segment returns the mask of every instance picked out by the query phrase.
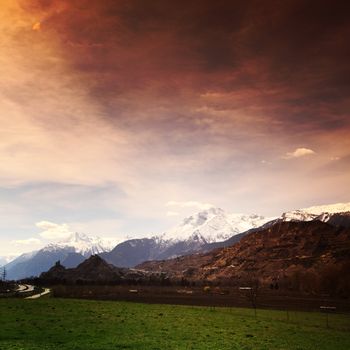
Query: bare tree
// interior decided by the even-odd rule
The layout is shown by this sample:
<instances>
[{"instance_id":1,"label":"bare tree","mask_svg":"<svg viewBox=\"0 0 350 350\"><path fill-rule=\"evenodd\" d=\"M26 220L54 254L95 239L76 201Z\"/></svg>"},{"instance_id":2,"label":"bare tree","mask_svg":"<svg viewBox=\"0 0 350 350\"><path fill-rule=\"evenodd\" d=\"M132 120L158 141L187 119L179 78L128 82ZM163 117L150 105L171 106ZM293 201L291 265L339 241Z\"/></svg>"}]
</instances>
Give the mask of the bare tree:
<instances>
[{"instance_id":1,"label":"bare tree","mask_svg":"<svg viewBox=\"0 0 350 350\"><path fill-rule=\"evenodd\" d=\"M260 282L258 278L254 274L250 274L247 280L246 286L242 287L240 287L240 290L245 293L245 296L250 303L252 307L254 310L254 315L256 319L257 313L257 302L259 294L260 284Z\"/></svg>"},{"instance_id":2,"label":"bare tree","mask_svg":"<svg viewBox=\"0 0 350 350\"><path fill-rule=\"evenodd\" d=\"M255 319L257 315L257 301L259 293L260 285L260 281L258 275L257 263L256 258L256 254L258 247L257 237L257 233L253 233L254 244L251 250L251 255L249 263L249 267L247 268L247 272L245 286L241 287L240 286L240 290L244 292L247 299L251 304L251 305L254 310Z\"/></svg>"}]
</instances>

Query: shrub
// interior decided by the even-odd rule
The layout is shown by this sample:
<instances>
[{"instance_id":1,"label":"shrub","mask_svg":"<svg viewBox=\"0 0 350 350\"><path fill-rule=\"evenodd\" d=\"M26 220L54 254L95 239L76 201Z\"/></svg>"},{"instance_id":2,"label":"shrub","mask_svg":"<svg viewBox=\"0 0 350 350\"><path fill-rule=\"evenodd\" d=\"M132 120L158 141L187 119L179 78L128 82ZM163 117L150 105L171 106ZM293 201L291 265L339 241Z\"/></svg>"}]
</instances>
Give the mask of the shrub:
<instances>
[{"instance_id":1,"label":"shrub","mask_svg":"<svg viewBox=\"0 0 350 350\"><path fill-rule=\"evenodd\" d=\"M211 287L209 286L204 286L203 291L206 293L210 293L211 291Z\"/></svg>"}]
</instances>

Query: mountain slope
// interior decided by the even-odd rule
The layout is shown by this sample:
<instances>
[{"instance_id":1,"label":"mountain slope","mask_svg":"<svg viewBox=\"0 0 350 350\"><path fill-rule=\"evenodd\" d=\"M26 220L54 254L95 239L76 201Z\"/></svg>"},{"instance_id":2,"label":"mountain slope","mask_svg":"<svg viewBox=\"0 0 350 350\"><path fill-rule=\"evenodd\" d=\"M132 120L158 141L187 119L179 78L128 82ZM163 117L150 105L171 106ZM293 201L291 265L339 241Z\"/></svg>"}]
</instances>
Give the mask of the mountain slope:
<instances>
[{"instance_id":1,"label":"mountain slope","mask_svg":"<svg viewBox=\"0 0 350 350\"><path fill-rule=\"evenodd\" d=\"M1 256L0 259L0 266L3 266L9 263L15 259L17 257L15 256Z\"/></svg>"},{"instance_id":2,"label":"mountain slope","mask_svg":"<svg viewBox=\"0 0 350 350\"><path fill-rule=\"evenodd\" d=\"M38 251L33 251L31 252L22 254L7 264L5 265L7 270L8 271L12 269L15 265L19 264L24 263L32 258L37 252ZM9 279L11 279L10 277Z\"/></svg>"},{"instance_id":3,"label":"mountain slope","mask_svg":"<svg viewBox=\"0 0 350 350\"><path fill-rule=\"evenodd\" d=\"M308 208L295 210L283 213L279 218L269 221L258 227L250 229L242 233L235 235L224 241L207 244L201 248L201 252L208 252L217 248L229 247L236 243L241 239L248 234L261 231L271 227L277 223L287 222L310 221L317 221L326 222L333 226L350 228L350 203L340 203L338 204L316 206ZM328 210L328 212L324 212L324 210Z\"/></svg>"},{"instance_id":4,"label":"mountain slope","mask_svg":"<svg viewBox=\"0 0 350 350\"><path fill-rule=\"evenodd\" d=\"M101 253L100 256L105 260L115 266L122 267L132 267L144 261L152 259L156 259L158 255L160 244L155 238L145 238L141 239L136 239L128 240L117 245L114 249L109 252Z\"/></svg>"},{"instance_id":5,"label":"mountain slope","mask_svg":"<svg viewBox=\"0 0 350 350\"><path fill-rule=\"evenodd\" d=\"M63 261L70 253L74 253L74 247L60 248L55 249L51 246L49 250L44 248L40 250L30 258L23 262L18 262L14 261L14 263L11 267L7 266L7 278L11 280L14 279L14 280L34 276L38 276L41 272L45 271L51 267L54 263L54 262L59 260Z\"/></svg>"},{"instance_id":6,"label":"mountain slope","mask_svg":"<svg viewBox=\"0 0 350 350\"><path fill-rule=\"evenodd\" d=\"M333 286L327 286L341 294L345 291L350 291L350 281L346 272L350 265L350 228L336 227L316 220L303 222L281 222L261 231L248 234L231 247L221 248L205 254L190 255L170 260L146 262L136 267L147 271L158 272L162 271L177 279L185 278L191 280L206 280L232 284L243 285L248 284L252 277L259 279L262 284L267 285L278 282L281 287L307 291L320 290L325 287L330 270L332 276Z\"/></svg>"},{"instance_id":7,"label":"mountain slope","mask_svg":"<svg viewBox=\"0 0 350 350\"><path fill-rule=\"evenodd\" d=\"M200 251L209 244L226 239L252 228L258 227L262 224L270 220L259 215L227 214L220 208L210 208L187 218L178 226L166 232L161 235L149 238L129 240L119 244L111 252L100 254L104 259L115 266L126 267L132 267L146 260L161 259L167 259Z\"/></svg>"}]
</instances>

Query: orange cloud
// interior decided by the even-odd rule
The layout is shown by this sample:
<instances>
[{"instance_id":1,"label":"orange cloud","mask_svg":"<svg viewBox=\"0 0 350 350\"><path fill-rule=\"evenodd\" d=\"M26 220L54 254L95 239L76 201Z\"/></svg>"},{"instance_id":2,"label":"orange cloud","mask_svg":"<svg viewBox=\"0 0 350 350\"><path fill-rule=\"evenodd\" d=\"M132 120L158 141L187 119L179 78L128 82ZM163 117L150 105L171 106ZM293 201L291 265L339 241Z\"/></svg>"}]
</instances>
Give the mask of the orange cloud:
<instances>
[{"instance_id":1,"label":"orange cloud","mask_svg":"<svg viewBox=\"0 0 350 350\"><path fill-rule=\"evenodd\" d=\"M36 22L32 27L32 30L35 31L40 31L41 29L41 23L40 22Z\"/></svg>"},{"instance_id":2,"label":"orange cloud","mask_svg":"<svg viewBox=\"0 0 350 350\"><path fill-rule=\"evenodd\" d=\"M282 158L286 159L297 158L304 157L309 155L313 155L316 153L312 150L307 148L297 148L293 152L289 152Z\"/></svg>"}]
</instances>

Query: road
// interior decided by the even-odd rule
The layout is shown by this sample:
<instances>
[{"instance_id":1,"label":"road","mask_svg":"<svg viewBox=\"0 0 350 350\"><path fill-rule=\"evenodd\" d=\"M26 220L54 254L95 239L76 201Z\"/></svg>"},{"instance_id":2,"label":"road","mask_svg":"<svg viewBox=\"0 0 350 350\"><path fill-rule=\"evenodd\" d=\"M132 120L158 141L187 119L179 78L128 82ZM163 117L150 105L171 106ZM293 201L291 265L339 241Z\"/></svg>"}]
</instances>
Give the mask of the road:
<instances>
[{"instance_id":1,"label":"road","mask_svg":"<svg viewBox=\"0 0 350 350\"><path fill-rule=\"evenodd\" d=\"M32 285L24 284L20 284L22 285L18 285L18 287L17 291L20 293L24 293L33 292L35 287ZM45 288L43 292L29 296L24 299L36 299L44 295L46 295L50 293L50 289L49 288Z\"/></svg>"},{"instance_id":2,"label":"road","mask_svg":"<svg viewBox=\"0 0 350 350\"><path fill-rule=\"evenodd\" d=\"M18 285L18 287L17 291L20 293L25 293L34 291L34 286L32 285L25 284L23 284Z\"/></svg>"},{"instance_id":3,"label":"road","mask_svg":"<svg viewBox=\"0 0 350 350\"><path fill-rule=\"evenodd\" d=\"M48 288L44 288L44 291L38 294L33 295L25 298L26 299L36 299L41 297L42 296L49 294L52 291Z\"/></svg>"}]
</instances>

